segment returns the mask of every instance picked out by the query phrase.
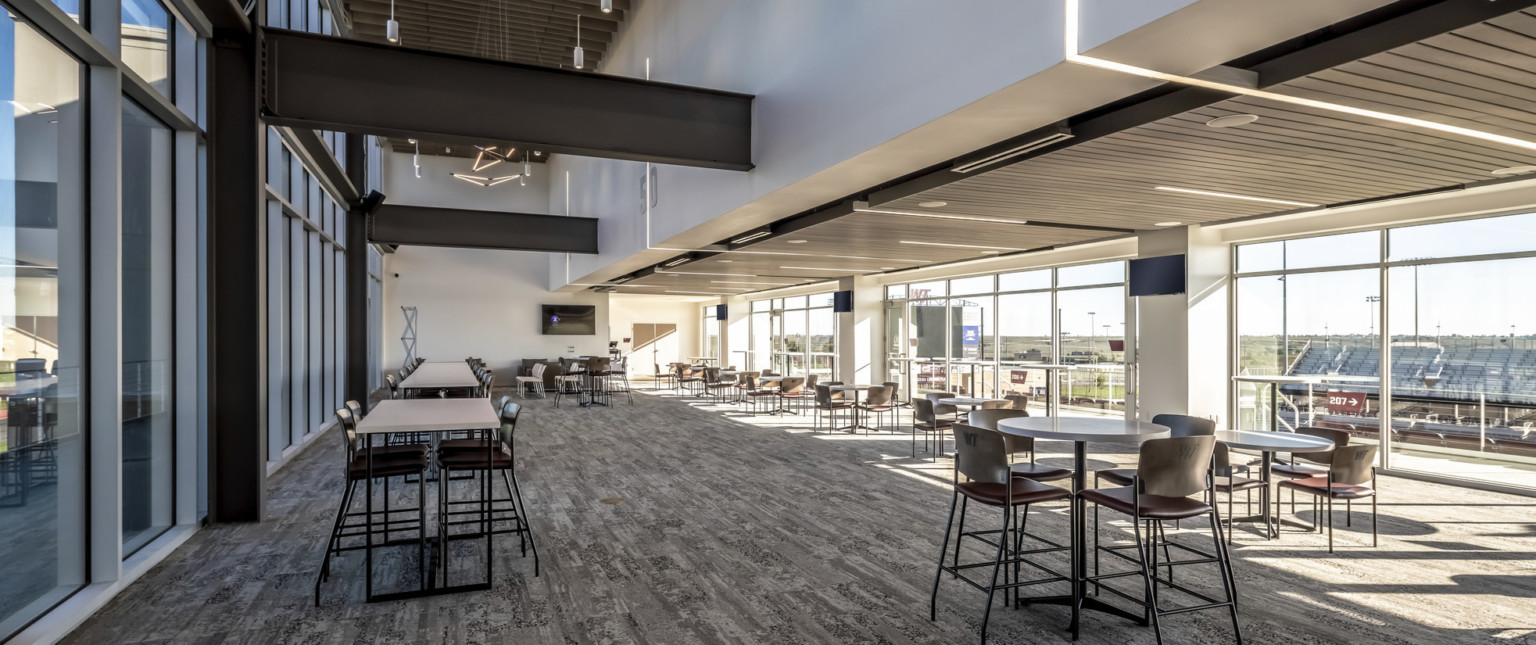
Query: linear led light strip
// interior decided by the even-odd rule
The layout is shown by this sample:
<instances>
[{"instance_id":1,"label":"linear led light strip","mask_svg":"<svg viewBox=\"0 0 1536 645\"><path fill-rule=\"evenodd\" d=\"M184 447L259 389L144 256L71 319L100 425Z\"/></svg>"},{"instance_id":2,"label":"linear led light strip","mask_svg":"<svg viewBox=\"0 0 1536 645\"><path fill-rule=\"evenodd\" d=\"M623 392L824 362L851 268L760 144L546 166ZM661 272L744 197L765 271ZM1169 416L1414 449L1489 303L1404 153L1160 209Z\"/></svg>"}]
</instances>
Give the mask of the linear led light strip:
<instances>
[{"instance_id":1,"label":"linear led light strip","mask_svg":"<svg viewBox=\"0 0 1536 645\"><path fill-rule=\"evenodd\" d=\"M760 251L689 249L665 247L650 247L650 250L658 250L682 252L738 253L736 254L770 255L831 258L876 261L885 262L900 262L931 263L932 260L893 258L881 258L862 256L855 256L809 253Z\"/></svg>"},{"instance_id":2,"label":"linear led light strip","mask_svg":"<svg viewBox=\"0 0 1536 645\"><path fill-rule=\"evenodd\" d=\"M1307 203L1276 199L1192 189L1162 186L1155 186L1155 190L1225 198L1303 207L1316 207L1320 204Z\"/></svg>"},{"instance_id":3,"label":"linear led light strip","mask_svg":"<svg viewBox=\"0 0 1536 645\"><path fill-rule=\"evenodd\" d=\"M1027 224L1028 220L1020 220L982 217L906 211L864 208L855 208L854 212L933 218L1007 224Z\"/></svg>"},{"instance_id":4,"label":"linear led light strip","mask_svg":"<svg viewBox=\"0 0 1536 645\"><path fill-rule=\"evenodd\" d=\"M901 240L901 244L929 246L975 249L981 249L997 251L1019 251L1026 250L1021 248L978 245L932 242Z\"/></svg>"},{"instance_id":5,"label":"linear led light strip","mask_svg":"<svg viewBox=\"0 0 1536 645\"><path fill-rule=\"evenodd\" d=\"M1376 119L1528 149L1536 151L1536 142L1410 117L1282 94L1261 90L1161 72L1121 63L1079 55L1079 0L1066 0L1065 59L1070 62L1150 78L1314 108Z\"/></svg>"}]
</instances>

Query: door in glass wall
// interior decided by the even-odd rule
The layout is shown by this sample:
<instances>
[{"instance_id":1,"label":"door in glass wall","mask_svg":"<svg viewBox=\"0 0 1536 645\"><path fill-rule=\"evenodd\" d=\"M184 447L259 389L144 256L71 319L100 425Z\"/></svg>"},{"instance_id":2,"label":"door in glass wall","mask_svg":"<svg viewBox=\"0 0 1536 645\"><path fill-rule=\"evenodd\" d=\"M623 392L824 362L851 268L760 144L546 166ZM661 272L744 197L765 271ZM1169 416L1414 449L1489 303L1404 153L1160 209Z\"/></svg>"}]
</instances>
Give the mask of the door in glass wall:
<instances>
[{"instance_id":1,"label":"door in glass wall","mask_svg":"<svg viewBox=\"0 0 1536 645\"><path fill-rule=\"evenodd\" d=\"M125 557L171 526L173 492L172 345L172 131L134 103L125 99L122 118L122 368L123 429L122 434L122 534Z\"/></svg>"},{"instance_id":2,"label":"door in glass wall","mask_svg":"<svg viewBox=\"0 0 1536 645\"><path fill-rule=\"evenodd\" d=\"M1536 481L1536 333L1536 297L1531 296L1531 285L1536 284L1536 257L1390 268L1389 331L1392 389L1392 435L1390 464L1393 468L1524 486ZM1527 230L1527 241L1534 240L1535 227Z\"/></svg>"},{"instance_id":3,"label":"door in glass wall","mask_svg":"<svg viewBox=\"0 0 1536 645\"><path fill-rule=\"evenodd\" d=\"M910 363L904 351L907 343L905 334L907 305L905 300L895 300L884 303L884 350L886 354L887 373L884 380L900 383L902 395L913 392L909 367ZM901 294L905 295L905 285L901 285Z\"/></svg>"},{"instance_id":4,"label":"door in glass wall","mask_svg":"<svg viewBox=\"0 0 1536 645\"><path fill-rule=\"evenodd\" d=\"M85 322L84 195L85 128L82 95L83 67L15 15L0 21L0 103L6 106L0 121L0 556L0 642L84 584L86 559L85 472L82 396Z\"/></svg>"},{"instance_id":5,"label":"door in glass wall","mask_svg":"<svg viewBox=\"0 0 1536 645\"><path fill-rule=\"evenodd\" d=\"M1028 396L1031 408L1046 409L1050 372L1029 365L1049 364L1055 361L1052 349L1051 294L1047 292L1004 294L998 297L997 342L1000 363L999 386L1002 395L1021 394Z\"/></svg>"},{"instance_id":6,"label":"door in glass wall","mask_svg":"<svg viewBox=\"0 0 1536 645\"><path fill-rule=\"evenodd\" d=\"M1125 290L1122 286L1077 289L1063 289L1057 292L1061 363L1075 365L1076 369L1061 371L1060 397L1063 413L1123 416L1125 408ZM1118 273L1122 263L1114 263ZM1064 279L1067 269L1061 269Z\"/></svg>"},{"instance_id":7,"label":"door in glass wall","mask_svg":"<svg viewBox=\"0 0 1536 645\"><path fill-rule=\"evenodd\" d=\"M830 307L819 307L808 310L808 373L816 375L819 381L824 382L832 379L836 356L836 315Z\"/></svg>"},{"instance_id":8,"label":"door in glass wall","mask_svg":"<svg viewBox=\"0 0 1536 645\"><path fill-rule=\"evenodd\" d=\"M910 300L908 312L908 357L912 359L911 367L914 383L911 391L918 396L929 393L951 393L947 360L950 331L948 299L938 298Z\"/></svg>"},{"instance_id":9,"label":"door in glass wall","mask_svg":"<svg viewBox=\"0 0 1536 645\"><path fill-rule=\"evenodd\" d=\"M950 299L949 325L951 330L948 349L950 369L949 389L962 396L975 396L988 397L995 396L995 347L992 335L992 324L994 295L974 295Z\"/></svg>"},{"instance_id":10,"label":"door in glass wall","mask_svg":"<svg viewBox=\"0 0 1536 645\"><path fill-rule=\"evenodd\" d=\"M1312 377L1317 383L1279 385L1250 381L1236 382L1237 424L1241 429L1284 430L1313 425L1348 430L1365 440L1376 439L1381 350L1378 342L1379 270L1362 269L1245 277L1237 281L1238 376L1260 378L1278 375Z\"/></svg>"}]
</instances>

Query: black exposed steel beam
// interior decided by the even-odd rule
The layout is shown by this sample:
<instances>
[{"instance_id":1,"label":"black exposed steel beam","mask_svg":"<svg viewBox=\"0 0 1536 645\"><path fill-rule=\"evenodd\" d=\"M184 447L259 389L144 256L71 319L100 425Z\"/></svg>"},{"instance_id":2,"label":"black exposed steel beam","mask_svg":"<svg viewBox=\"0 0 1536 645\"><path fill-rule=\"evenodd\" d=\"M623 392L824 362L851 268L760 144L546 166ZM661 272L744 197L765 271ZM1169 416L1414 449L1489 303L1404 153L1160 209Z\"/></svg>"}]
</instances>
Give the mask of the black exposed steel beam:
<instances>
[{"instance_id":1,"label":"black exposed steel beam","mask_svg":"<svg viewBox=\"0 0 1536 645\"><path fill-rule=\"evenodd\" d=\"M267 239L262 174L266 134L257 109L257 84L254 48L250 35L229 29L230 39L216 38L208 49L209 119L209 216L207 224L209 325L209 462L210 516L216 522L254 522L263 519L266 492L268 371L267 314Z\"/></svg>"},{"instance_id":2,"label":"black exposed steel beam","mask_svg":"<svg viewBox=\"0 0 1536 645\"><path fill-rule=\"evenodd\" d=\"M1260 87L1272 86L1536 5L1536 0L1405 0L1234 60L1228 66L1258 73ZM879 205L1042 156L1089 141L1233 98L1238 94L1190 86L1169 85L1150 90L1067 120L1073 138L993 165L980 172L960 173L952 169L980 155L973 153L937 164L872 190L867 197L870 204ZM1017 136L984 150L1002 150L1034 140L1057 125Z\"/></svg>"},{"instance_id":3,"label":"black exposed steel beam","mask_svg":"<svg viewBox=\"0 0 1536 645\"><path fill-rule=\"evenodd\" d=\"M752 96L728 92L440 53L268 28L261 32L264 69L264 115L271 124L463 143L517 142L548 152L733 170L751 170Z\"/></svg>"},{"instance_id":4,"label":"black exposed steel beam","mask_svg":"<svg viewBox=\"0 0 1536 645\"><path fill-rule=\"evenodd\" d=\"M345 260L345 316L346 342L344 376L344 390L346 398L366 404L369 398L368 350L369 310L369 245L367 241L367 215L359 203L352 203L346 213ZM349 183L361 189L366 187L366 154L364 136L348 136L344 152Z\"/></svg>"},{"instance_id":5,"label":"black exposed steel beam","mask_svg":"<svg viewBox=\"0 0 1536 645\"><path fill-rule=\"evenodd\" d=\"M594 218L395 205L384 204L368 217L368 241L373 243L427 246L435 246L594 254L598 252L598 220Z\"/></svg>"},{"instance_id":6,"label":"black exposed steel beam","mask_svg":"<svg viewBox=\"0 0 1536 645\"><path fill-rule=\"evenodd\" d=\"M324 176L325 180L335 187L344 203L352 203L361 199L361 187L355 183L348 170L344 170L336 158L334 153L315 130L300 128L294 128L292 133L295 140L312 162L305 166ZM347 136L349 144L352 140L363 140L362 136Z\"/></svg>"}]
</instances>

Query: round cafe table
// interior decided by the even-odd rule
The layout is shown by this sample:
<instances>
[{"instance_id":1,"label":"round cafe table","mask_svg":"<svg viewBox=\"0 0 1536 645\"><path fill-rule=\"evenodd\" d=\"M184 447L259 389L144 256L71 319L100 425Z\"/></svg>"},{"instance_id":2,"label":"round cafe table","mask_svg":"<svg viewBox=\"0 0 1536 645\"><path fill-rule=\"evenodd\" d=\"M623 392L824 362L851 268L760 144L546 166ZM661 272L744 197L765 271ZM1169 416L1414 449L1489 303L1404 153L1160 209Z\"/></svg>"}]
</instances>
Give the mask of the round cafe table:
<instances>
[{"instance_id":1,"label":"round cafe table","mask_svg":"<svg viewBox=\"0 0 1536 645\"><path fill-rule=\"evenodd\" d=\"M1086 443L1138 444L1148 440L1168 437L1171 429L1160 424L1107 417L1052 417L1022 417L1005 419L998 421L998 432L1009 435L1044 440L1071 441L1074 445L1074 459L1072 483L1071 536L1072 583L1070 596L1020 598L1023 604L1057 604L1071 607L1071 622L1069 627L1075 640L1079 634L1081 610L1090 609L1113 614L1139 622L1143 621L1143 617L1086 595L1087 553L1086 505L1080 495L1086 483Z\"/></svg>"},{"instance_id":2,"label":"round cafe table","mask_svg":"<svg viewBox=\"0 0 1536 645\"><path fill-rule=\"evenodd\" d=\"M1266 538L1273 539L1278 537L1279 523L1278 498L1276 498L1276 512L1271 516L1270 506L1272 483L1271 469L1274 452L1331 452L1336 447L1332 441L1324 438L1287 432L1222 430L1215 432L1215 439L1231 448L1261 451L1260 479L1266 484L1261 490L1262 519L1264 523ZM1229 518L1229 523L1240 520L1253 521L1258 517Z\"/></svg>"},{"instance_id":3,"label":"round cafe table","mask_svg":"<svg viewBox=\"0 0 1536 645\"><path fill-rule=\"evenodd\" d=\"M973 411L982 405L993 402L1009 402L1005 399L988 398L974 397L953 397L939 399L937 403L946 405L957 406L968 406Z\"/></svg>"},{"instance_id":4,"label":"round cafe table","mask_svg":"<svg viewBox=\"0 0 1536 645\"><path fill-rule=\"evenodd\" d=\"M856 433L857 429L861 427L867 430L876 430L878 433L878 428L871 428L866 425L862 425L859 421L858 403L859 397L858 393L875 386L867 384L853 384L849 385L832 385L828 386L829 391L854 392L853 406L851 406L852 416L852 425L838 428L834 428L834 430L841 430L845 429L852 433Z\"/></svg>"}]
</instances>

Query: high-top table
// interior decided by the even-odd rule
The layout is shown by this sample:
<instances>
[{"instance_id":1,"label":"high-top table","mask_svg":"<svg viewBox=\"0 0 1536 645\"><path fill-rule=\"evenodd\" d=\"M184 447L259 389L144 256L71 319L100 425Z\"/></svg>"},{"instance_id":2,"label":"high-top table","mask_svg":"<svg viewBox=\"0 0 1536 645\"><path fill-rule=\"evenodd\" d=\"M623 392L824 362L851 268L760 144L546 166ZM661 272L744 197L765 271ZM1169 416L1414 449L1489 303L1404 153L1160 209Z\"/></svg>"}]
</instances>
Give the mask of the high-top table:
<instances>
[{"instance_id":1,"label":"high-top table","mask_svg":"<svg viewBox=\"0 0 1536 645\"><path fill-rule=\"evenodd\" d=\"M1078 369L1079 365L1071 364L1010 364L1005 367L1012 369L1038 369L1045 370L1047 374L1047 416L1054 417L1059 415L1060 395L1060 386L1059 382L1060 372Z\"/></svg>"},{"instance_id":2,"label":"high-top table","mask_svg":"<svg viewBox=\"0 0 1536 645\"><path fill-rule=\"evenodd\" d=\"M418 589L376 595L373 591L373 450L373 437L395 433L440 433L456 431L487 431L499 428L501 422L492 404L483 398L436 399L383 400L357 424L357 434L365 439L367 478L365 490L366 543L365 554L365 589L367 602L375 602L490 589L493 571L492 531L484 529L486 574L484 582L449 586L447 578L448 539L481 537L479 533L450 536L446 533L447 508L438 508L438 529L436 538L425 539L426 527L421 525L422 538L419 545L422 566ZM491 469L480 472L481 513L488 519L481 526L490 527L491 499ZM492 463L496 442L486 441L486 464ZM430 542L435 556L429 560L426 545ZM450 483L439 477L437 486L446 486ZM377 546L403 544L385 542ZM442 573L442 582L438 584L438 572Z\"/></svg>"},{"instance_id":3,"label":"high-top table","mask_svg":"<svg viewBox=\"0 0 1536 645\"><path fill-rule=\"evenodd\" d=\"M431 362L423 363L404 379L400 385L401 390L460 389L477 387L481 384L467 363L463 361L453 361L451 362Z\"/></svg>"},{"instance_id":4,"label":"high-top table","mask_svg":"<svg viewBox=\"0 0 1536 645\"><path fill-rule=\"evenodd\" d=\"M1265 485L1261 490L1262 519L1264 523L1266 538L1271 539L1278 537L1280 518L1278 511L1273 514L1273 524L1270 506L1272 483L1271 469L1274 452L1331 452L1336 447L1333 442L1325 438L1280 431L1242 431L1222 430L1215 432L1215 439L1231 448L1261 451L1261 466L1260 477ZM1255 517L1229 518L1229 523L1240 520L1253 521ZM1278 510L1278 498L1275 504Z\"/></svg>"},{"instance_id":5,"label":"high-top table","mask_svg":"<svg viewBox=\"0 0 1536 645\"><path fill-rule=\"evenodd\" d=\"M875 386L867 384L844 384L840 385L828 385L828 391L854 392L854 398L850 407L852 418L852 425L836 428L833 430L841 430L845 429L852 433L856 433L857 429L861 427L867 430L874 430L879 431L879 428L872 428L859 422L859 392L867 390Z\"/></svg>"},{"instance_id":6,"label":"high-top table","mask_svg":"<svg viewBox=\"0 0 1536 645\"><path fill-rule=\"evenodd\" d=\"M1079 633L1081 611L1089 608L1141 622L1143 617L1086 595L1087 561L1087 530L1085 526L1086 504L1080 495L1086 483L1086 444L1091 442L1102 443L1137 444L1148 440L1169 437L1170 429L1164 425L1106 417L1023 417L1003 419L998 422L998 430L1004 434L1043 440L1070 441L1074 443L1074 473L1072 478L1071 537L1072 582L1070 595L1020 599L1024 604L1059 604L1071 606L1071 629L1075 640Z\"/></svg>"}]
</instances>

